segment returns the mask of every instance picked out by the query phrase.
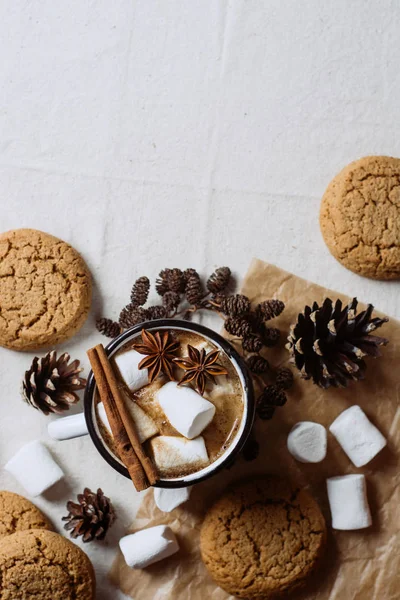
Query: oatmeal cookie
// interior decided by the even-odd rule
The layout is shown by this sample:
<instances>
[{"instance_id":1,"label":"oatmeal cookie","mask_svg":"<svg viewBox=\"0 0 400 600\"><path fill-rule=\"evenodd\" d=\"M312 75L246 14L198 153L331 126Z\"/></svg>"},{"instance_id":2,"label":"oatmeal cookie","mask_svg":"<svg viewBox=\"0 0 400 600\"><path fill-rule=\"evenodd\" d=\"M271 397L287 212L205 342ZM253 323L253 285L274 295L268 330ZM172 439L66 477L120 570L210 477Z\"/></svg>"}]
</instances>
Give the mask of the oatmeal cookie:
<instances>
[{"instance_id":1,"label":"oatmeal cookie","mask_svg":"<svg viewBox=\"0 0 400 600\"><path fill-rule=\"evenodd\" d=\"M37 507L24 497L14 493L6 491L0 491L0 539L18 531L23 531L31 529L40 529L53 530L53 527L47 518Z\"/></svg>"},{"instance_id":2,"label":"oatmeal cookie","mask_svg":"<svg viewBox=\"0 0 400 600\"><path fill-rule=\"evenodd\" d=\"M23 351L34 350L57 344L69 338L78 331L86 319L90 307L92 286L90 273L84 261L77 251L65 242L46 233L31 229L19 229L0 234L0 345L11 349Z\"/></svg>"},{"instance_id":3,"label":"oatmeal cookie","mask_svg":"<svg viewBox=\"0 0 400 600\"><path fill-rule=\"evenodd\" d=\"M302 584L313 570L323 552L326 538L326 528L323 516L315 500L307 491L295 489L286 482L280 479L264 477L237 483L229 488L208 512L203 523L200 537L202 560L216 583L227 592L240 598L254 600L267 599L286 594Z\"/></svg>"},{"instance_id":4,"label":"oatmeal cookie","mask_svg":"<svg viewBox=\"0 0 400 600\"><path fill-rule=\"evenodd\" d=\"M349 164L331 181L322 199L320 215L320 226L325 241L332 255L347 268L356 273L370 278L387 280L400 278L400 159L383 156L369 156Z\"/></svg>"}]
</instances>

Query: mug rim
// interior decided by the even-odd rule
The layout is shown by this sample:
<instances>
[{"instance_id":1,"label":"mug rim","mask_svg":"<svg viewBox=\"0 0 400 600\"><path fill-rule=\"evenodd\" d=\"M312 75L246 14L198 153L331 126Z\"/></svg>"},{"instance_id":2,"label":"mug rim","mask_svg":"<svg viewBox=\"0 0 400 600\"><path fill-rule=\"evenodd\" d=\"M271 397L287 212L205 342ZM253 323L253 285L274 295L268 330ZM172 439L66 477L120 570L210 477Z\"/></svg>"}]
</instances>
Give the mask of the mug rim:
<instances>
[{"instance_id":1,"label":"mug rim","mask_svg":"<svg viewBox=\"0 0 400 600\"><path fill-rule=\"evenodd\" d=\"M126 330L120 334L104 347L108 356L121 347L128 338L140 333L142 329L156 329L160 328L181 329L192 331L215 342L226 354L241 377L243 388L243 395L247 410L242 430L237 440L233 440L226 453L226 458L223 453L220 458L223 459L214 468L203 474L193 478L193 481L185 481L185 477L170 479L162 479L152 486L166 489L187 487L208 479L234 461L241 450L252 428L255 414L255 399L252 379L244 359L229 341L213 330L203 325L179 319L165 319L145 321ZM84 392L84 413L89 435L97 450L106 462L124 477L130 479L128 471L120 462L116 460L98 434L93 420L93 409L95 382L92 370L90 370ZM212 467L213 463L208 466Z\"/></svg>"}]
</instances>

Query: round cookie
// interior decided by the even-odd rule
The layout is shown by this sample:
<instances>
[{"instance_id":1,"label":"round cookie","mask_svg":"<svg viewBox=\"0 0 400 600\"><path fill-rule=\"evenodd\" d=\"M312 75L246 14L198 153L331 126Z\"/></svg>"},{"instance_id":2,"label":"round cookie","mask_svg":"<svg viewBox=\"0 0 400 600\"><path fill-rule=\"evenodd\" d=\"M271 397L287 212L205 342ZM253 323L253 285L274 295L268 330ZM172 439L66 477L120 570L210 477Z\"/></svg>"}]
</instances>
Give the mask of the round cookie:
<instances>
[{"instance_id":1,"label":"round cookie","mask_svg":"<svg viewBox=\"0 0 400 600\"><path fill-rule=\"evenodd\" d=\"M53 530L51 523L47 518L37 507L24 497L14 493L6 491L0 491L0 539L18 531L23 531L33 529L38 529Z\"/></svg>"},{"instance_id":2,"label":"round cookie","mask_svg":"<svg viewBox=\"0 0 400 600\"><path fill-rule=\"evenodd\" d=\"M90 308L92 283L90 273L84 261L78 252L67 243L46 233L31 229L19 229L0 234L0 345L11 349L23 351L35 350L48 346L52 346L68 339L78 331L86 319Z\"/></svg>"},{"instance_id":3,"label":"round cookie","mask_svg":"<svg viewBox=\"0 0 400 600\"><path fill-rule=\"evenodd\" d=\"M31 530L18 532L0 540L0 600L24 600L28 598L34 600L95 600L95 577L92 565L89 559L81 549L70 541L55 533L43 530Z\"/></svg>"},{"instance_id":4,"label":"round cookie","mask_svg":"<svg viewBox=\"0 0 400 600\"><path fill-rule=\"evenodd\" d=\"M332 255L347 268L356 273L371 278L388 280L400 278L400 159L383 156L369 156L351 163L342 170L330 183L322 199L320 215L320 226L325 241Z\"/></svg>"},{"instance_id":5,"label":"round cookie","mask_svg":"<svg viewBox=\"0 0 400 600\"><path fill-rule=\"evenodd\" d=\"M227 490L208 512L202 525L200 542L202 558L209 572L218 585L232 595L251 600L266 599L286 594L303 583L313 570L324 549L326 537L325 521L317 503L307 491L293 489L287 482L271 477L240 482Z\"/></svg>"}]
</instances>

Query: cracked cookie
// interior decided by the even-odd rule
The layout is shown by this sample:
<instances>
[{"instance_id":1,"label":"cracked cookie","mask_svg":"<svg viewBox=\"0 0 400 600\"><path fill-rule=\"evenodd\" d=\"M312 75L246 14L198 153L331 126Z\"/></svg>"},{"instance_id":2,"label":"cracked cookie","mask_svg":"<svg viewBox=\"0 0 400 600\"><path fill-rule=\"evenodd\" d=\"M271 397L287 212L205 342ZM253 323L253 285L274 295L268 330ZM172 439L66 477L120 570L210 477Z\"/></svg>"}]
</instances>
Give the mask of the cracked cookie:
<instances>
[{"instance_id":1,"label":"cracked cookie","mask_svg":"<svg viewBox=\"0 0 400 600\"><path fill-rule=\"evenodd\" d=\"M89 559L81 549L70 541L55 533L43 530L31 530L18 532L0 540L0 600L24 600L28 598L34 600L95 600L95 577L92 565Z\"/></svg>"},{"instance_id":2,"label":"cracked cookie","mask_svg":"<svg viewBox=\"0 0 400 600\"><path fill-rule=\"evenodd\" d=\"M67 243L46 233L31 229L19 229L0 234L0 345L11 349L23 351L34 350L57 344L71 337L80 329L87 317L91 301L91 277L88 268L79 253Z\"/></svg>"},{"instance_id":3,"label":"cracked cookie","mask_svg":"<svg viewBox=\"0 0 400 600\"><path fill-rule=\"evenodd\" d=\"M369 156L351 163L342 170L330 183L322 199L320 215L320 226L325 241L332 255L347 268L356 273L370 278L387 280L400 278L400 159L383 156Z\"/></svg>"},{"instance_id":4,"label":"cracked cookie","mask_svg":"<svg viewBox=\"0 0 400 600\"><path fill-rule=\"evenodd\" d=\"M14 493L6 491L0 491L0 539L18 531L23 531L33 529L40 529L53 530L53 527L47 518L37 507L24 497Z\"/></svg>"},{"instance_id":5,"label":"cracked cookie","mask_svg":"<svg viewBox=\"0 0 400 600\"><path fill-rule=\"evenodd\" d=\"M286 594L302 584L313 570L324 549L326 537L325 521L317 503L307 491L295 489L282 479L264 477L237 483L231 486L209 510L202 525L200 541L202 558L209 572L218 585L227 592L240 598L254 600L267 599Z\"/></svg>"}]
</instances>

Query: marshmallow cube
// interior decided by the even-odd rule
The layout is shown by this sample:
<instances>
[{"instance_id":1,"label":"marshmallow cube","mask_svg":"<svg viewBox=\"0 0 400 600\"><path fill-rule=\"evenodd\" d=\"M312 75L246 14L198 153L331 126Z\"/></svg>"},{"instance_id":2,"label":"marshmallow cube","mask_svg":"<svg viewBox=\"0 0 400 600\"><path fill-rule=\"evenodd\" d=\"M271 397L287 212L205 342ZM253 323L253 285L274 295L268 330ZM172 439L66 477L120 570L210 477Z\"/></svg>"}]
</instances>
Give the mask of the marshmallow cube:
<instances>
[{"instance_id":1,"label":"marshmallow cube","mask_svg":"<svg viewBox=\"0 0 400 600\"><path fill-rule=\"evenodd\" d=\"M157 395L157 399L171 425L181 434L187 438L192 439L198 436L209 424L212 420L216 410L214 405L191 388L186 386L178 386L176 382L171 381L167 383L158 390Z\"/></svg>"},{"instance_id":2,"label":"marshmallow cube","mask_svg":"<svg viewBox=\"0 0 400 600\"><path fill-rule=\"evenodd\" d=\"M320 462L325 458L327 450L327 433L325 427L317 423L304 421L297 423L291 430L287 439L287 446L289 451L296 460L305 463L316 463Z\"/></svg>"},{"instance_id":3,"label":"marshmallow cube","mask_svg":"<svg viewBox=\"0 0 400 600\"><path fill-rule=\"evenodd\" d=\"M327 488L330 507L332 518L332 528L339 530L355 530L369 527L372 523L370 511L367 498L365 477L361 474L350 474L352 475L340 476L327 479Z\"/></svg>"},{"instance_id":4,"label":"marshmallow cube","mask_svg":"<svg viewBox=\"0 0 400 600\"><path fill-rule=\"evenodd\" d=\"M342 447L345 452L356 467L360 467L365 465L373 459L386 445L386 439L374 425L369 420L363 411L359 406L355 405L347 409L340 414L331 425L329 429Z\"/></svg>"},{"instance_id":5,"label":"marshmallow cube","mask_svg":"<svg viewBox=\"0 0 400 600\"><path fill-rule=\"evenodd\" d=\"M125 398L125 402L136 428L140 443L142 443L158 433L158 427L150 416L134 401L129 398ZM112 432L104 406L102 402L98 403L96 408L98 417L101 422L111 435L112 437Z\"/></svg>"},{"instance_id":6,"label":"marshmallow cube","mask_svg":"<svg viewBox=\"0 0 400 600\"><path fill-rule=\"evenodd\" d=\"M54 440L65 440L83 436L88 434L88 430L84 414L80 413L75 415L59 418L53 421L48 424L48 433Z\"/></svg>"},{"instance_id":7,"label":"marshmallow cube","mask_svg":"<svg viewBox=\"0 0 400 600\"><path fill-rule=\"evenodd\" d=\"M164 471L177 470L195 466L200 468L207 465L209 461L204 439L200 436L192 440L188 440L182 437L172 436L157 436L150 441L156 466Z\"/></svg>"},{"instance_id":8,"label":"marshmallow cube","mask_svg":"<svg viewBox=\"0 0 400 600\"><path fill-rule=\"evenodd\" d=\"M171 489L157 488L154 489L154 499L157 506L161 511L166 512L170 512L185 502L189 499L192 488L188 487Z\"/></svg>"},{"instance_id":9,"label":"marshmallow cube","mask_svg":"<svg viewBox=\"0 0 400 600\"><path fill-rule=\"evenodd\" d=\"M135 569L141 569L172 555L179 551L179 545L173 532L168 526L160 525L139 531L124 537L120 540L119 545L128 566Z\"/></svg>"},{"instance_id":10,"label":"marshmallow cube","mask_svg":"<svg viewBox=\"0 0 400 600\"><path fill-rule=\"evenodd\" d=\"M141 354L134 350L130 350L116 356L115 361L121 376L130 390L134 392L148 384L148 373L147 369L139 370L138 366L140 362L144 357Z\"/></svg>"},{"instance_id":11,"label":"marshmallow cube","mask_svg":"<svg viewBox=\"0 0 400 600\"><path fill-rule=\"evenodd\" d=\"M34 441L23 446L11 460L5 465L5 469L10 472L31 496L38 496L57 482L63 477L63 472L54 460L46 447L40 441Z\"/></svg>"}]
</instances>

